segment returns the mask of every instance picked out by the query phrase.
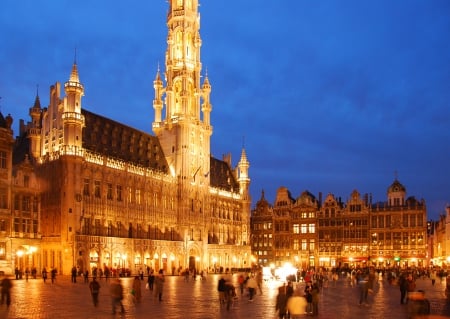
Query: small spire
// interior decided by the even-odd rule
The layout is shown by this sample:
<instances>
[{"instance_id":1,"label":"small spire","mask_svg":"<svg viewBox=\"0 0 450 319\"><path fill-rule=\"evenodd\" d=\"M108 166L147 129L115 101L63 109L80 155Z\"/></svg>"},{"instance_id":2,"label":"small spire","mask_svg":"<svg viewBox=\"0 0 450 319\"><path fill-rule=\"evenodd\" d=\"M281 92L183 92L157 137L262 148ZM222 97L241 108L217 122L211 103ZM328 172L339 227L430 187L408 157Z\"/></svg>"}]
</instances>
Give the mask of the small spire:
<instances>
[{"instance_id":1,"label":"small spire","mask_svg":"<svg viewBox=\"0 0 450 319\"><path fill-rule=\"evenodd\" d=\"M75 61L74 64L73 64L71 73L70 78L70 82L75 82L79 83L79 77L77 67L77 65Z\"/></svg>"},{"instance_id":2,"label":"small spire","mask_svg":"<svg viewBox=\"0 0 450 319\"><path fill-rule=\"evenodd\" d=\"M240 162L243 163L248 163L248 161L246 153L245 148L243 148L241 154L241 158Z\"/></svg>"},{"instance_id":3,"label":"small spire","mask_svg":"<svg viewBox=\"0 0 450 319\"><path fill-rule=\"evenodd\" d=\"M36 96L35 101L33 107L33 108L37 108L40 109L41 107L39 95L39 86L37 83L36 88L37 86L36 91Z\"/></svg>"},{"instance_id":4,"label":"small spire","mask_svg":"<svg viewBox=\"0 0 450 319\"><path fill-rule=\"evenodd\" d=\"M160 74L160 65L158 61L157 73L156 74L155 81L159 83L162 82Z\"/></svg>"}]
</instances>

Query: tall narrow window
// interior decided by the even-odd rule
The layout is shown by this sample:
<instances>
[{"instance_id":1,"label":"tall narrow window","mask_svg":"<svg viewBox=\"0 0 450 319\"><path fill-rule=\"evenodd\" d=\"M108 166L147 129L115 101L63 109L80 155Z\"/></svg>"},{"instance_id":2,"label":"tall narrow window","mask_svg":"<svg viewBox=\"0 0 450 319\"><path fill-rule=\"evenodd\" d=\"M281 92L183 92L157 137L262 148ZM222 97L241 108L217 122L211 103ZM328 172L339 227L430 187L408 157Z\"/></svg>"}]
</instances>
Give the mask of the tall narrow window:
<instances>
[{"instance_id":1,"label":"tall narrow window","mask_svg":"<svg viewBox=\"0 0 450 319\"><path fill-rule=\"evenodd\" d=\"M1 208L5 209L8 208L7 195L7 189L5 188L1 188L0 191L0 208Z\"/></svg>"},{"instance_id":2,"label":"tall narrow window","mask_svg":"<svg viewBox=\"0 0 450 319\"><path fill-rule=\"evenodd\" d=\"M107 186L107 198L108 200L112 200L113 198L113 187L111 183L108 183Z\"/></svg>"},{"instance_id":3,"label":"tall narrow window","mask_svg":"<svg viewBox=\"0 0 450 319\"><path fill-rule=\"evenodd\" d=\"M116 195L117 201L122 201L122 187L121 185L117 185L116 188Z\"/></svg>"},{"instance_id":4,"label":"tall narrow window","mask_svg":"<svg viewBox=\"0 0 450 319\"><path fill-rule=\"evenodd\" d=\"M100 181L96 180L95 182L94 180L94 195L96 198L100 198L101 196L101 194Z\"/></svg>"},{"instance_id":5,"label":"tall narrow window","mask_svg":"<svg viewBox=\"0 0 450 319\"><path fill-rule=\"evenodd\" d=\"M0 151L0 168L2 169L6 169L7 167L7 153L4 151Z\"/></svg>"},{"instance_id":6,"label":"tall narrow window","mask_svg":"<svg viewBox=\"0 0 450 319\"><path fill-rule=\"evenodd\" d=\"M90 180L85 178L83 182L83 195L88 196L90 196L90 190L89 188Z\"/></svg>"}]
</instances>

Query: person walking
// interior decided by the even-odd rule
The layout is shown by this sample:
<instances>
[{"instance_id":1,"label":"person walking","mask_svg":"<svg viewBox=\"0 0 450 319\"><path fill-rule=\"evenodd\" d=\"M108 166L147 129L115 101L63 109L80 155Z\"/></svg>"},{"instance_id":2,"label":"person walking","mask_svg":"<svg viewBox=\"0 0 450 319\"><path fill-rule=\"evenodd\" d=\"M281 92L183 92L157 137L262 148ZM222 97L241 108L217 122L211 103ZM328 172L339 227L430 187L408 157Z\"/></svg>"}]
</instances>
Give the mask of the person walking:
<instances>
[{"instance_id":1,"label":"person walking","mask_svg":"<svg viewBox=\"0 0 450 319\"><path fill-rule=\"evenodd\" d=\"M142 294L141 291L141 281L139 276L135 276L135 278L133 282L132 290L134 293L133 292L134 297L134 301L138 303L140 303Z\"/></svg>"},{"instance_id":2,"label":"person walking","mask_svg":"<svg viewBox=\"0 0 450 319\"><path fill-rule=\"evenodd\" d=\"M258 289L261 295L263 294L262 288L263 282L263 275L261 270L257 272L256 278Z\"/></svg>"},{"instance_id":3,"label":"person walking","mask_svg":"<svg viewBox=\"0 0 450 319\"><path fill-rule=\"evenodd\" d=\"M238 278L238 282L240 290L241 297L244 293L244 284L245 280L243 274L240 274Z\"/></svg>"},{"instance_id":4,"label":"person walking","mask_svg":"<svg viewBox=\"0 0 450 319\"><path fill-rule=\"evenodd\" d=\"M276 300L276 304L275 309L278 313L278 315L279 319L286 319L287 317L287 298L285 290L285 286L283 285L278 288L278 294Z\"/></svg>"},{"instance_id":5,"label":"person walking","mask_svg":"<svg viewBox=\"0 0 450 319\"><path fill-rule=\"evenodd\" d=\"M154 289L155 298L157 297L160 302L162 301L162 297L164 284L165 280L164 274L162 269L160 269L157 276L155 278L155 291Z\"/></svg>"},{"instance_id":6,"label":"person walking","mask_svg":"<svg viewBox=\"0 0 450 319\"><path fill-rule=\"evenodd\" d=\"M436 273L436 271L433 269L430 274L430 278L432 282L432 286L434 286L436 281L436 276L437 278Z\"/></svg>"},{"instance_id":7,"label":"person walking","mask_svg":"<svg viewBox=\"0 0 450 319\"><path fill-rule=\"evenodd\" d=\"M154 284L155 278L155 276L153 270L152 270L149 275L148 278L148 282L149 290L152 291L153 291Z\"/></svg>"},{"instance_id":8,"label":"person walking","mask_svg":"<svg viewBox=\"0 0 450 319\"><path fill-rule=\"evenodd\" d=\"M319 311L318 307L319 301L319 288L318 283L314 283L311 290L312 300L312 316L318 316Z\"/></svg>"},{"instance_id":9,"label":"person walking","mask_svg":"<svg viewBox=\"0 0 450 319\"><path fill-rule=\"evenodd\" d=\"M47 271L45 267L44 267L42 271L42 277L45 284L47 277Z\"/></svg>"},{"instance_id":10,"label":"person walking","mask_svg":"<svg viewBox=\"0 0 450 319\"><path fill-rule=\"evenodd\" d=\"M75 266L73 266L71 272L71 281L72 283L76 283L77 269Z\"/></svg>"},{"instance_id":11,"label":"person walking","mask_svg":"<svg viewBox=\"0 0 450 319\"><path fill-rule=\"evenodd\" d=\"M226 281L224 277L223 276L219 279L218 284L218 288L217 288L219 295L219 299L220 305L221 305L225 304L225 289Z\"/></svg>"},{"instance_id":12,"label":"person walking","mask_svg":"<svg viewBox=\"0 0 450 319\"><path fill-rule=\"evenodd\" d=\"M112 284L111 282L110 290L112 306L112 313L115 314L116 312L116 306L120 306L121 311L122 315L125 311L122 301L123 299L123 288L119 278L117 278Z\"/></svg>"},{"instance_id":13,"label":"person walking","mask_svg":"<svg viewBox=\"0 0 450 319\"><path fill-rule=\"evenodd\" d=\"M249 301L253 301L253 298L255 294L257 287L258 287L257 282L254 276L250 276L250 277L247 281L247 286L249 293Z\"/></svg>"},{"instance_id":14,"label":"person walking","mask_svg":"<svg viewBox=\"0 0 450 319\"><path fill-rule=\"evenodd\" d=\"M1 300L0 302L2 306L5 300L6 302L7 307L9 307L11 303L11 296L10 291L12 287L12 282L9 278L5 276L2 280L0 286L1 284Z\"/></svg>"},{"instance_id":15,"label":"person walking","mask_svg":"<svg viewBox=\"0 0 450 319\"><path fill-rule=\"evenodd\" d=\"M408 294L406 301L408 304L409 294L413 292L414 292L416 288L416 284L414 279L412 275L413 274L408 274L407 278L406 279L406 284L407 296Z\"/></svg>"},{"instance_id":16,"label":"person walking","mask_svg":"<svg viewBox=\"0 0 450 319\"><path fill-rule=\"evenodd\" d=\"M359 277L358 284L360 292L360 296L359 303L360 307L364 302L364 305L368 306L368 297L369 283L369 279L367 274L365 274L361 273Z\"/></svg>"},{"instance_id":17,"label":"person walking","mask_svg":"<svg viewBox=\"0 0 450 319\"><path fill-rule=\"evenodd\" d=\"M91 294L94 306L97 307L98 303L98 298L100 287L100 285L96 279L96 277L93 277L92 281L90 282L89 287Z\"/></svg>"},{"instance_id":18,"label":"person walking","mask_svg":"<svg viewBox=\"0 0 450 319\"><path fill-rule=\"evenodd\" d=\"M398 281L398 285L400 290L400 304L405 304L406 302L407 283L406 278L404 274L400 274Z\"/></svg>"},{"instance_id":19,"label":"person walking","mask_svg":"<svg viewBox=\"0 0 450 319\"><path fill-rule=\"evenodd\" d=\"M312 304L313 300L312 291L312 282L307 282L305 286L304 293L305 298L307 303L306 309L306 313L310 316L313 312L313 308Z\"/></svg>"},{"instance_id":20,"label":"person walking","mask_svg":"<svg viewBox=\"0 0 450 319\"><path fill-rule=\"evenodd\" d=\"M56 268L52 268L51 273L51 280L52 284L54 283L56 279L56 275L57 271Z\"/></svg>"}]
</instances>

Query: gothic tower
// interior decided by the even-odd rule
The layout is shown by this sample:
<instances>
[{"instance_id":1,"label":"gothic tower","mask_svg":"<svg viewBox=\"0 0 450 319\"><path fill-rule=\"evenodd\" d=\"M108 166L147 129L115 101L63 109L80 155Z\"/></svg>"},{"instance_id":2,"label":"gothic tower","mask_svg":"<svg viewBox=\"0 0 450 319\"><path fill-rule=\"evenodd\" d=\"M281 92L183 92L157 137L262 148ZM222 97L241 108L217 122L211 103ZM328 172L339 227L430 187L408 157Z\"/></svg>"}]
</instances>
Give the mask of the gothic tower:
<instances>
[{"instance_id":1,"label":"gothic tower","mask_svg":"<svg viewBox=\"0 0 450 319\"><path fill-rule=\"evenodd\" d=\"M168 33L165 60L165 88L158 69L154 83L155 97L153 104L155 112L155 119L152 126L154 133L159 139L168 163L171 174L178 178L178 194L180 206L179 217L181 223L191 230L190 226L192 219L191 213L195 213L195 206L200 211L209 182L210 160L210 140L212 133L210 118L211 109L210 98L211 87L207 76L201 84L201 73L200 50L202 43L199 32L200 26L200 19L198 11L198 0L170 0L167 18Z\"/></svg>"},{"instance_id":2,"label":"gothic tower","mask_svg":"<svg viewBox=\"0 0 450 319\"><path fill-rule=\"evenodd\" d=\"M74 62L69 80L64 85L66 96L64 100L62 119L63 119L64 140L63 145L64 149L64 153L68 153L74 155L80 155L82 144L82 130L84 123L84 118L81 112L81 99L84 94L84 89L82 84L80 83L76 61Z\"/></svg>"}]
</instances>

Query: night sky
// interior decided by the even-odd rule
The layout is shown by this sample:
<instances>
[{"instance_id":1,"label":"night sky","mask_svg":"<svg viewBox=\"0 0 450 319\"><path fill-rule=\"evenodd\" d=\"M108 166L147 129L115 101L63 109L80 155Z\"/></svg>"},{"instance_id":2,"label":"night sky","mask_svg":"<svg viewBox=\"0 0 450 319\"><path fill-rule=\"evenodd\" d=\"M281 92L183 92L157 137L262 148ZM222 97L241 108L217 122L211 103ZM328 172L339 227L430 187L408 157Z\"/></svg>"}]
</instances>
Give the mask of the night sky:
<instances>
[{"instance_id":1,"label":"night sky","mask_svg":"<svg viewBox=\"0 0 450 319\"><path fill-rule=\"evenodd\" d=\"M244 145L250 164L252 209L264 189L266 198L273 204L278 187L286 186L295 199L306 189L315 195L332 193L346 202L353 190L372 194L373 201L387 201L386 191L396 177L407 188L407 195L426 200L429 218L436 219L450 201L450 0L311 1L307 0L264 1L248 0L200 1L203 74L207 72L212 88L211 100L213 107L211 118L214 129L211 144L212 155L221 160L223 154L232 153L233 166L237 164ZM153 82L159 64L164 71L167 29L166 22L167 2L162 0L140 1L74 0L3 0L0 12L0 105L3 115L11 114L14 119L14 135L18 134L19 119L30 120L28 109L33 105L38 85L42 107L49 105L49 85L68 80L75 54L81 81L85 88L83 108L151 134L154 113L152 102L154 97Z\"/></svg>"}]
</instances>

